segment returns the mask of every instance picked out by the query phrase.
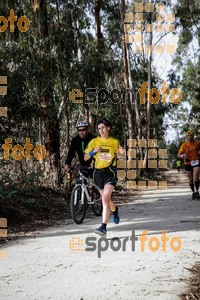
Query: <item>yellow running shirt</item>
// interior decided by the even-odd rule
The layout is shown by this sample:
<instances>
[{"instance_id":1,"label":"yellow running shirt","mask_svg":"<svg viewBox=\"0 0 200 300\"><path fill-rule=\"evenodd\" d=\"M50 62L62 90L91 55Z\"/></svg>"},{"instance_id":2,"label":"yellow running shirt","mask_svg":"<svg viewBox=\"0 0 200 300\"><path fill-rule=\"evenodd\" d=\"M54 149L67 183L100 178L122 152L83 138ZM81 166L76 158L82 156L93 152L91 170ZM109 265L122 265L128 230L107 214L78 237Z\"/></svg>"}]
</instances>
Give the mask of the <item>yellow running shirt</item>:
<instances>
[{"instance_id":1,"label":"yellow running shirt","mask_svg":"<svg viewBox=\"0 0 200 300\"><path fill-rule=\"evenodd\" d=\"M101 152L96 153L93 157L95 158L95 163L94 167L97 169L100 169L108 167L112 162L113 160L113 166L116 166L116 159L113 159L117 156L117 152L118 150L120 145L118 140L111 137L107 138L109 139L104 139L100 137L98 137L93 139L92 139L87 146L86 150L85 148L85 153L89 154L88 153L98 147L101 147Z\"/></svg>"}]
</instances>

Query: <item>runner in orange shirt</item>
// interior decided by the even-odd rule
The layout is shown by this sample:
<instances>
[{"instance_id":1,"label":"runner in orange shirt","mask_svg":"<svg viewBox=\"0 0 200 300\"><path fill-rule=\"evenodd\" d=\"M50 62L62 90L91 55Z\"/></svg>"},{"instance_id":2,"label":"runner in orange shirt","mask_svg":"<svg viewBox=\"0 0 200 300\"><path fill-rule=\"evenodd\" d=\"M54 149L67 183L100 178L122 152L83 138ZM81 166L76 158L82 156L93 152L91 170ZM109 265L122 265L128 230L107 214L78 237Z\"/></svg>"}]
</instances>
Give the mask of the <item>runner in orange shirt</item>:
<instances>
[{"instance_id":1,"label":"runner in orange shirt","mask_svg":"<svg viewBox=\"0 0 200 300\"><path fill-rule=\"evenodd\" d=\"M189 184L192 191L193 192L192 197L193 200L197 199L198 200L200 199L199 194L199 182L200 162L200 142L196 140L194 140L194 134L191 130L186 133L187 139L187 141L182 144L178 152L178 153L177 157L180 158L184 159L185 170L186 170L189 181ZM195 189L196 187L196 191L195 193Z\"/></svg>"}]
</instances>

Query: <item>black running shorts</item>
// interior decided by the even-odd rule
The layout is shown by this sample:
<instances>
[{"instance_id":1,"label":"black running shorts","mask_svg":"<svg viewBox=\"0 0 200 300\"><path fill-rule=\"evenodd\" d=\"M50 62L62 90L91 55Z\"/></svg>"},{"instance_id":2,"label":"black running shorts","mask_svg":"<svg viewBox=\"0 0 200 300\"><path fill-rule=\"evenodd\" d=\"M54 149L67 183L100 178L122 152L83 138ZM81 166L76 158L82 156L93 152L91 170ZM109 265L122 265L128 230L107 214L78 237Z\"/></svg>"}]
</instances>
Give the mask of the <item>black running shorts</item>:
<instances>
[{"instance_id":1,"label":"black running shorts","mask_svg":"<svg viewBox=\"0 0 200 300\"><path fill-rule=\"evenodd\" d=\"M195 166L187 165L185 165L185 170L188 171L194 171L192 170L196 167L200 167L200 164L199 164Z\"/></svg>"},{"instance_id":2,"label":"black running shorts","mask_svg":"<svg viewBox=\"0 0 200 300\"><path fill-rule=\"evenodd\" d=\"M116 168L110 166L110 167L105 168L101 169L95 169L93 175L93 179L99 190L103 190L105 185L111 184L110 185L116 186L117 180L117 172Z\"/></svg>"}]
</instances>

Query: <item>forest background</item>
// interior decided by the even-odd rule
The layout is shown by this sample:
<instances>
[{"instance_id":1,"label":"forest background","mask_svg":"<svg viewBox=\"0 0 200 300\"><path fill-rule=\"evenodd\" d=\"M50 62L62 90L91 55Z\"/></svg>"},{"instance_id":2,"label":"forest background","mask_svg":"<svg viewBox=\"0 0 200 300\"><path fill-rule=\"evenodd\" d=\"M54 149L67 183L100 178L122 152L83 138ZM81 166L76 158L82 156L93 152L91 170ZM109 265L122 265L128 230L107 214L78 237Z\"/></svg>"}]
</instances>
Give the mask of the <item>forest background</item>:
<instances>
[{"instance_id":1,"label":"forest background","mask_svg":"<svg viewBox=\"0 0 200 300\"><path fill-rule=\"evenodd\" d=\"M12 8L17 17L26 16L30 22L30 28L25 32L21 32L16 23L12 33L9 28L0 34L0 76L7 76L7 94L0 97L1 107L8 107L8 117L0 116L0 142L2 146L7 138L12 138L12 147L17 144L24 145L28 137L34 146L39 145L45 145L46 155L43 160L39 161L32 155L30 162L23 158L17 161L10 156L9 160L4 160L2 147L0 153L0 206L3 210L5 199L12 199L13 195L18 196L22 188L35 191L38 185L56 189L62 184L63 167L72 137L76 134L76 121L86 119L90 124L90 130L96 134L96 125L98 118L103 116L109 119L113 124L112 135L120 140L121 144L126 147L126 139L157 139L159 147L168 149L170 162L176 156L178 147L185 138L185 131L189 129L194 130L198 137L199 131L200 105L199 101L200 87L200 62L199 58L200 22L198 0L190 1L185 0L175 1L112 1L89 0L81 1L43 0L23 1L17 0L0 2L1 16L8 18ZM151 12L143 11L142 44L142 51L137 53L134 49L134 43L127 43L125 34L126 13L136 14L135 4L140 4L152 3L156 8L156 4L164 4L166 9L175 15L175 28L174 35L179 35L178 43L167 78L167 86L170 90L174 88L180 88L183 96L181 103L173 104L168 97L166 105L160 101L156 104L152 104L147 101L147 94L145 104L140 104L140 98L136 92L144 82L148 82L148 89L156 88L160 91L162 81L155 63L159 55L147 51L147 45L155 45L155 39L154 32L146 32L144 24L154 24L156 20L156 11ZM85 91L89 88L94 88L98 91L105 91L98 95L98 104L87 104L85 100ZM83 103L74 103L70 98L70 92L77 88L83 92ZM132 93L115 94L114 99L117 103L111 101L111 94L107 95L109 102L105 103L106 90L110 93L115 89L122 91L128 90ZM166 132L170 129L177 133L175 140L166 140ZM160 42L169 34L165 31L157 36ZM159 57L159 64L165 64L161 53ZM146 151L139 153L140 157L146 158ZM146 177L151 172L147 168ZM195 41L196 46L190 50Z\"/></svg>"}]
</instances>

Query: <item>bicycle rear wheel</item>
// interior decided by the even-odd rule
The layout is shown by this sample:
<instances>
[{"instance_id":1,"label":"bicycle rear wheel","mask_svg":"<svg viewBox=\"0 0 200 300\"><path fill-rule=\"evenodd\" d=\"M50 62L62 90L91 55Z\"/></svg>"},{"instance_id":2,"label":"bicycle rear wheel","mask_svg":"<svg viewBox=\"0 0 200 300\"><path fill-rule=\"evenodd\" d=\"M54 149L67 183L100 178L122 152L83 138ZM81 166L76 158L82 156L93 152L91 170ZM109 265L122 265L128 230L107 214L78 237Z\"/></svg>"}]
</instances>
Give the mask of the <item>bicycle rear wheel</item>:
<instances>
[{"instance_id":1,"label":"bicycle rear wheel","mask_svg":"<svg viewBox=\"0 0 200 300\"><path fill-rule=\"evenodd\" d=\"M73 219L76 224L80 224L83 222L85 215L85 200L82 201L82 186L80 185L76 185L72 191L70 199L70 206L71 214Z\"/></svg>"},{"instance_id":2,"label":"bicycle rear wheel","mask_svg":"<svg viewBox=\"0 0 200 300\"><path fill-rule=\"evenodd\" d=\"M92 203L92 208L94 213L96 216L100 216L102 215L103 207L102 202L102 198L98 190L94 187L92 193L92 200L94 203L93 205Z\"/></svg>"}]
</instances>

